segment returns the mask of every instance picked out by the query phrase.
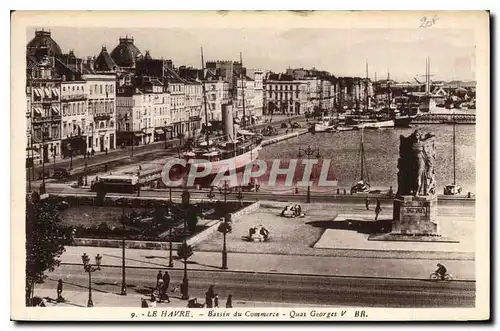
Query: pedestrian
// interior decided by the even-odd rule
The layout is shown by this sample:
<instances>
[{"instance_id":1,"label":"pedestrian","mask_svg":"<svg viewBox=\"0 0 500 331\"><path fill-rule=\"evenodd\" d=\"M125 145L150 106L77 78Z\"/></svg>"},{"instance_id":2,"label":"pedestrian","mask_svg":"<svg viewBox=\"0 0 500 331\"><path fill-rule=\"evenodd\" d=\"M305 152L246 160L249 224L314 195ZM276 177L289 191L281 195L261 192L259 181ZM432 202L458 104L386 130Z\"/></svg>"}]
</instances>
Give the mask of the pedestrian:
<instances>
[{"instance_id":1,"label":"pedestrian","mask_svg":"<svg viewBox=\"0 0 500 331\"><path fill-rule=\"evenodd\" d=\"M141 298L141 308L149 308L149 306L147 302L144 298Z\"/></svg>"},{"instance_id":2,"label":"pedestrian","mask_svg":"<svg viewBox=\"0 0 500 331\"><path fill-rule=\"evenodd\" d=\"M161 270L160 270L157 275L157 281L156 286L157 288L161 279L162 281L163 276Z\"/></svg>"},{"instance_id":3,"label":"pedestrian","mask_svg":"<svg viewBox=\"0 0 500 331\"><path fill-rule=\"evenodd\" d=\"M209 297L214 298L215 295L214 290L214 285L210 285L208 290L207 293L211 296Z\"/></svg>"},{"instance_id":4,"label":"pedestrian","mask_svg":"<svg viewBox=\"0 0 500 331\"><path fill-rule=\"evenodd\" d=\"M108 170L108 166L106 163L104 166L104 171L106 174Z\"/></svg>"},{"instance_id":5,"label":"pedestrian","mask_svg":"<svg viewBox=\"0 0 500 331\"><path fill-rule=\"evenodd\" d=\"M388 194L391 199L393 196L393 190L392 186L390 186Z\"/></svg>"},{"instance_id":6,"label":"pedestrian","mask_svg":"<svg viewBox=\"0 0 500 331\"><path fill-rule=\"evenodd\" d=\"M57 289L57 302L62 302L64 300L62 296L63 287L63 283L62 279L60 279L58 280Z\"/></svg>"},{"instance_id":7,"label":"pedestrian","mask_svg":"<svg viewBox=\"0 0 500 331\"><path fill-rule=\"evenodd\" d=\"M169 276L168 271L165 271L163 276L163 280L164 286L167 290L168 291L170 283L170 274Z\"/></svg>"},{"instance_id":8,"label":"pedestrian","mask_svg":"<svg viewBox=\"0 0 500 331\"><path fill-rule=\"evenodd\" d=\"M378 198L376 202L375 213L375 221L377 221L379 215L382 210L379 199Z\"/></svg>"},{"instance_id":9,"label":"pedestrian","mask_svg":"<svg viewBox=\"0 0 500 331\"><path fill-rule=\"evenodd\" d=\"M208 290L206 293L205 300L205 304L206 308L212 308L213 304L212 306L212 297L209 292Z\"/></svg>"},{"instance_id":10,"label":"pedestrian","mask_svg":"<svg viewBox=\"0 0 500 331\"><path fill-rule=\"evenodd\" d=\"M162 295L164 290L164 285L163 280L161 277L158 282L158 286L157 286L156 290L158 294L158 301L162 303L163 297Z\"/></svg>"},{"instance_id":11,"label":"pedestrian","mask_svg":"<svg viewBox=\"0 0 500 331\"><path fill-rule=\"evenodd\" d=\"M346 195L346 189L344 187L343 191L343 195Z\"/></svg>"},{"instance_id":12,"label":"pedestrian","mask_svg":"<svg viewBox=\"0 0 500 331\"><path fill-rule=\"evenodd\" d=\"M218 294L215 294L214 301L214 308L219 308L219 299Z\"/></svg>"},{"instance_id":13,"label":"pedestrian","mask_svg":"<svg viewBox=\"0 0 500 331\"><path fill-rule=\"evenodd\" d=\"M367 196L365 200L366 211L367 210L369 210L369 204L370 204L368 196Z\"/></svg>"},{"instance_id":14,"label":"pedestrian","mask_svg":"<svg viewBox=\"0 0 500 331\"><path fill-rule=\"evenodd\" d=\"M167 303L170 303L170 301L168 293L168 288L163 282L160 291L160 300L166 300Z\"/></svg>"},{"instance_id":15,"label":"pedestrian","mask_svg":"<svg viewBox=\"0 0 500 331\"><path fill-rule=\"evenodd\" d=\"M232 295L230 294L227 299L226 304L226 308L233 308L232 303Z\"/></svg>"}]
</instances>

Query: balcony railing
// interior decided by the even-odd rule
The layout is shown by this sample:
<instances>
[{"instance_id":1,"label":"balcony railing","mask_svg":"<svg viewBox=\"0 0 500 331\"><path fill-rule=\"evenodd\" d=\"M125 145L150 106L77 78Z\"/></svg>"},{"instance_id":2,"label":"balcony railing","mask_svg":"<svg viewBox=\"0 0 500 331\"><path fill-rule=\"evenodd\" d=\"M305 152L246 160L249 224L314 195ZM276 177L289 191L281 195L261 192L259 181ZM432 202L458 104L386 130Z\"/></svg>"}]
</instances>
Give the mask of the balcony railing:
<instances>
[{"instance_id":1,"label":"balcony railing","mask_svg":"<svg viewBox=\"0 0 500 331\"><path fill-rule=\"evenodd\" d=\"M79 100L83 100L87 99L86 95L84 94L79 94L77 95L61 95L61 101L66 101Z\"/></svg>"},{"instance_id":2,"label":"balcony railing","mask_svg":"<svg viewBox=\"0 0 500 331\"><path fill-rule=\"evenodd\" d=\"M109 120L111 119L111 115L109 114L95 114L94 116L94 120Z\"/></svg>"},{"instance_id":3,"label":"balcony railing","mask_svg":"<svg viewBox=\"0 0 500 331\"><path fill-rule=\"evenodd\" d=\"M52 122L61 121L61 115L55 115L51 116L43 117L36 116L38 117L33 117L32 121L35 123Z\"/></svg>"}]
</instances>

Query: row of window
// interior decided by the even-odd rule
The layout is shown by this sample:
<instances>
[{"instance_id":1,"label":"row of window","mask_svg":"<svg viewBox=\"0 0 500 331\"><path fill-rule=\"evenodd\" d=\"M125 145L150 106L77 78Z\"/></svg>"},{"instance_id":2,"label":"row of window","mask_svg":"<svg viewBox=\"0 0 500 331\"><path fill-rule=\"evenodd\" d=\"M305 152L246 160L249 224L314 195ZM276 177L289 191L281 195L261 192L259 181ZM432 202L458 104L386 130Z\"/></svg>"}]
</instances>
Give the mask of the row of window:
<instances>
[{"instance_id":1,"label":"row of window","mask_svg":"<svg viewBox=\"0 0 500 331\"><path fill-rule=\"evenodd\" d=\"M104 113L109 114L113 114L114 112L114 101L94 101L96 102L89 101L88 103L88 107L89 115L92 115L97 113L101 114Z\"/></svg>"},{"instance_id":2,"label":"row of window","mask_svg":"<svg viewBox=\"0 0 500 331\"><path fill-rule=\"evenodd\" d=\"M292 99L293 97L293 93L291 92L274 92L274 99L280 99L280 100L284 98L287 99ZM269 98L273 99L273 92L269 92ZM299 98L299 91L296 91L295 93L295 97L298 98Z\"/></svg>"},{"instance_id":3,"label":"row of window","mask_svg":"<svg viewBox=\"0 0 500 331\"><path fill-rule=\"evenodd\" d=\"M275 90L280 90L289 91L287 90L293 91L294 89L293 87L295 86L295 90L299 91L299 85L272 85L268 85L268 90L270 91L274 89Z\"/></svg>"},{"instance_id":4,"label":"row of window","mask_svg":"<svg viewBox=\"0 0 500 331\"><path fill-rule=\"evenodd\" d=\"M83 102L80 102L76 103L64 103L62 104L63 112L63 116L81 115L85 115L86 114L85 103Z\"/></svg>"},{"instance_id":5,"label":"row of window","mask_svg":"<svg viewBox=\"0 0 500 331\"><path fill-rule=\"evenodd\" d=\"M115 93L114 92L114 84L93 84L95 85L90 85L89 92L90 95L95 94L101 94L106 93L106 95ZM104 86L104 90L103 88Z\"/></svg>"}]
</instances>

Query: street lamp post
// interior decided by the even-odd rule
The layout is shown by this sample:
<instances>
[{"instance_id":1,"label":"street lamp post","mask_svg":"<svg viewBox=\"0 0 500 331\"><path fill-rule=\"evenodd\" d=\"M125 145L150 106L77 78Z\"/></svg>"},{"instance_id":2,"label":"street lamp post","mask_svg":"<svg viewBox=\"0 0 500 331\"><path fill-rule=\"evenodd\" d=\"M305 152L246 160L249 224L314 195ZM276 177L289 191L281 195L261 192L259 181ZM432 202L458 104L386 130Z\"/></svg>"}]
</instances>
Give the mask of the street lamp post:
<instances>
[{"instance_id":1,"label":"street lamp post","mask_svg":"<svg viewBox=\"0 0 500 331\"><path fill-rule=\"evenodd\" d=\"M87 162L85 162L84 167L84 172L85 181L84 183L86 187L88 185L87 174Z\"/></svg>"},{"instance_id":2,"label":"street lamp post","mask_svg":"<svg viewBox=\"0 0 500 331\"><path fill-rule=\"evenodd\" d=\"M125 199L121 197L120 201L122 205L122 216L121 220L122 230L122 277L121 290L120 294L123 295L127 295L126 278L126 268L125 261L126 263L125 254Z\"/></svg>"},{"instance_id":3,"label":"street lamp post","mask_svg":"<svg viewBox=\"0 0 500 331\"><path fill-rule=\"evenodd\" d=\"M96 255L95 259L95 263L93 266L90 262L90 258L85 252L82 256L83 267L84 267L85 272L87 272L89 276L89 285L88 287L89 291L88 302L87 307L93 307L92 294L92 284L91 277L92 273L100 269L101 262L103 257L99 254Z\"/></svg>"},{"instance_id":4,"label":"street lamp post","mask_svg":"<svg viewBox=\"0 0 500 331\"><path fill-rule=\"evenodd\" d=\"M169 262L168 267L172 268L174 266L173 263L173 256L172 249L173 251L172 242L172 235L173 219L173 215L171 211L171 200L167 206L167 211L165 216L166 216L168 224L169 224Z\"/></svg>"},{"instance_id":5,"label":"street lamp post","mask_svg":"<svg viewBox=\"0 0 500 331\"><path fill-rule=\"evenodd\" d=\"M242 206L243 202L244 201L242 201L244 197L243 196L243 190L241 184L238 188L238 191L237 198L239 202L240 207Z\"/></svg>"},{"instance_id":6,"label":"street lamp post","mask_svg":"<svg viewBox=\"0 0 500 331\"><path fill-rule=\"evenodd\" d=\"M218 227L218 231L223 234L223 239L222 260L222 269L228 269L227 262L227 253L226 238L227 234L231 232L232 230L232 226L229 213L223 218L221 218L221 222Z\"/></svg>"},{"instance_id":7,"label":"street lamp post","mask_svg":"<svg viewBox=\"0 0 500 331\"><path fill-rule=\"evenodd\" d=\"M45 156L45 136L46 134L45 129L42 125L42 159L42 186L41 184L40 192L41 194L45 194L45 161L46 163Z\"/></svg>"},{"instance_id":8,"label":"street lamp post","mask_svg":"<svg viewBox=\"0 0 500 331\"><path fill-rule=\"evenodd\" d=\"M164 148L167 149L167 133L166 129L167 123L168 122L164 121L164 126L165 124L164 131L164 141L165 145Z\"/></svg>"},{"instance_id":9,"label":"street lamp post","mask_svg":"<svg viewBox=\"0 0 500 331\"><path fill-rule=\"evenodd\" d=\"M72 165L73 150L71 146L71 142L70 145L69 144L68 149L70 153L70 170L72 169L73 163Z\"/></svg>"},{"instance_id":10,"label":"street lamp post","mask_svg":"<svg viewBox=\"0 0 500 331\"><path fill-rule=\"evenodd\" d=\"M55 176L56 168L56 149L54 145L53 145L50 150L51 150L51 151L53 155L53 176Z\"/></svg>"},{"instance_id":11,"label":"street lamp post","mask_svg":"<svg viewBox=\"0 0 500 331\"><path fill-rule=\"evenodd\" d=\"M314 155L317 157L315 158L320 158L321 156L319 150L320 149L313 149L309 146L305 149L303 149L299 147L299 150L298 157L302 159L303 155L307 156L307 159L309 159ZM308 181L307 194L306 202L309 203L311 202L310 189L310 181Z\"/></svg>"},{"instance_id":12,"label":"street lamp post","mask_svg":"<svg viewBox=\"0 0 500 331\"><path fill-rule=\"evenodd\" d=\"M231 186L226 182L221 186L223 187L217 187L219 188L219 192L224 195L224 204L226 204L227 200L227 195L231 193L233 190Z\"/></svg>"}]
</instances>

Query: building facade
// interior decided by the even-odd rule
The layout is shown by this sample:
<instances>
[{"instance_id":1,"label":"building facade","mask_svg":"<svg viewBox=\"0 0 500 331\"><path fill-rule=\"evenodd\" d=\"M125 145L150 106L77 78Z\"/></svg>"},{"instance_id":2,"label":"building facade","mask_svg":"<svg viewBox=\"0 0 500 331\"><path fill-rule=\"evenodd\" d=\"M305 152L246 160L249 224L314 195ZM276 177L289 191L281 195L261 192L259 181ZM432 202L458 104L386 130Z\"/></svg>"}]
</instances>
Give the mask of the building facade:
<instances>
[{"instance_id":1,"label":"building facade","mask_svg":"<svg viewBox=\"0 0 500 331\"><path fill-rule=\"evenodd\" d=\"M62 81L61 86L61 94L62 124L61 139L62 153L63 157L68 157L78 155L82 155L87 152L86 143L87 145L87 134L86 130L88 122L87 101L87 83L83 80L79 80L75 81Z\"/></svg>"},{"instance_id":2,"label":"building facade","mask_svg":"<svg viewBox=\"0 0 500 331\"><path fill-rule=\"evenodd\" d=\"M88 93L87 118L85 131L87 138L87 152L92 154L96 152L106 152L116 148L116 91L115 87L116 79L116 75L112 74L108 75L89 74L83 75Z\"/></svg>"},{"instance_id":3,"label":"building facade","mask_svg":"<svg viewBox=\"0 0 500 331\"><path fill-rule=\"evenodd\" d=\"M28 62L28 69L27 92L28 96L30 129L30 143L31 147L36 154L40 156L39 162L47 163L54 159L57 160L61 158L61 113L60 100L61 80L57 75L54 64L55 58L51 55L50 50L41 48L37 55Z\"/></svg>"},{"instance_id":4,"label":"building facade","mask_svg":"<svg viewBox=\"0 0 500 331\"><path fill-rule=\"evenodd\" d=\"M294 80L291 75L269 73L266 78L265 83L265 89L268 115L278 114L285 115L299 115L304 114L307 112L312 112L312 103L309 96L310 83L306 80Z\"/></svg>"}]
</instances>

